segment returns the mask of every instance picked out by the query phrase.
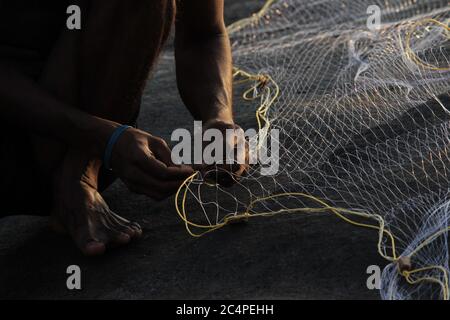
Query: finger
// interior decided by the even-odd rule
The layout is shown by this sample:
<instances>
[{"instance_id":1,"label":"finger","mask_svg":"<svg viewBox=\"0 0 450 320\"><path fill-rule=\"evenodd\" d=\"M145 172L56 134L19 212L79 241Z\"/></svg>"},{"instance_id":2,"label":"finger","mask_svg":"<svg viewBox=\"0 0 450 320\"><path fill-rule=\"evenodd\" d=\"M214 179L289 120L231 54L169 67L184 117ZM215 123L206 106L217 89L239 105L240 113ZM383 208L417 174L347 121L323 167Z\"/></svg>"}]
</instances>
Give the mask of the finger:
<instances>
[{"instance_id":1,"label":"finger","mask_svg":"<svg viewBox=\"0 0 450 320\"><path fill-rule=\"evenodd\" d=\"M246 165L239 165L241 166L237 169L239 170L234 171L235 179L239 181L241 177L245 176L247 172L248 168L248 166Z\"/></svg>"},{"instance_id":2,"label":"finger","mask_svg":"<svg viewBox=\"0 0 450 320\"><path fill-rule=\"evenodd\" d=\"M244 147L242 148L237 148L238 155L237 157L239 164L248 166L250 163L249 149L249 145L247 140L244 140Z\"/></svg>"},{"instance_id":3,"label":"finger","mask_svg":"<svg viewBox=\"0 0 450 320\"><path fill-rule=\"evenodd\" d=\"M138 164L142 170L147 173L147 175L153 176L161 180L173 180L175 181L180 180L184 180L195 172L193 170L190 166L167 166L167 165L150 154L146 157L141 159Z\"/></svg>"},{"instance_id":4,"label":"finger","mask_svg":"<svg viewBox=\"0 0 450 320\"><path fill-rule=\"evenodd\" d=\"M136 173L134 176L124 180L124 181L128 187L132 192L146 195L152 198L157 199L165 198L171 195L177 191L181 185L184 180L161 180L154 177L148 175L136 168Z\"/></svg>"},{"instance_id":5,"label":"finger","mask_svg":"<svg viewBox=\"0 0 450 320\"><path fill-rule=\"evenodd\" d=\"M247 140L244 138L239 137L234 141L228 141L227 144L228 146L226 150L229 150L224 159L227 164L233 164L241 165L249 163L249 146ZM231 170L234 172L237 170Z\"/></svg>"},{"instance_id":6,"label":"finger","mask_svg":"<svg viewBox=\"0 0 450 320\"><path fill-rule=\"evenodd\" d=\"M151 137L153 138L149 138L149 145L156 158L162 162L168 167L170 167L175 166L175 165L172 160L171 155L171 150L165 140L164 140L160 138L155 138Z\"/></svg>"},{"instance_id":7,"label":"finger","mask_svg":"<svg viewBox=\"0 0 450 320\"><path fill-rule=\"evenodd\" d=\"M161 175L160 173L153 170L149 172L146 172L139 167L135 166L127 170L127 172L121 177L124 182L131 184L140 185L145 187L152 188L159 193L161 191L165 193L167 192L169 193L177 189L186 179L184 176L180 179L167 179L168 175ZM167 169L173 169L172 167Z\"/></svg>"},{"instance_id":8,"label":"finger","mask_svg":"<svg viewBox=\"0 0 450 320\"><path fill-rule=\"evenodd\" d=\"M182 178L185 178L193 173L194 171L192 167L185 165L179 165L175 164L172 160L172 156L170 147L168 145L165 140L158 138L153 141L154 146L151 146L154 156L163 163L171 170L170 168L174 167L179 169L179 172L175 173L176 176L180 174Z\"/></svg>"}]
</instances>

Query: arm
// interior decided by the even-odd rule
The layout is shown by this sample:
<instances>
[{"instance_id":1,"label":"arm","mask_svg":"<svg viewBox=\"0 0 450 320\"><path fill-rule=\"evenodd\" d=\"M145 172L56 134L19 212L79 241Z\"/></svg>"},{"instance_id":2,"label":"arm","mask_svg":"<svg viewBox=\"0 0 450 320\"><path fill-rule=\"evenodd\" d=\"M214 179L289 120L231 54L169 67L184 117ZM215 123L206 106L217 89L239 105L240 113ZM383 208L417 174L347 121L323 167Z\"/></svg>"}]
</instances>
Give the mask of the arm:
<instances>
[{"instance_id":1,"label":"arm","mask_svg":"<svg viewBox=\"0 0 450 320\"><path fill-rule=\"evenodd\" d=\"M102 153L111 134L120 124L93 116L64 104L55 99L49 94L37 86L36 83L10 68L0 65L0 110L2 119L15 128L26 131L40 134L79 148L96 158L101 158Z\"/></svg>"},{"instance_id":2,"label":"arm","mask_svg":"<svg viewBox=\"0 0 450 320\"><path fill-rule=\"evenodd\" d=\"M183 101L195 119L206 122L217 121L233 124L232 107L232 64L230 44L223 18L224 0L197 0L195 1L179 1L176 28L175 50L178 88Z\"/></svg>"},{"instance_id":3,"label":"arm","mask_svg":"<svg viewBox=\"0 0 450 320\"><path fill-rule=\"evenodd\" d=\"M224 133L228 129L234 129L234 138L226 142L233 149L237 149L237 156L225 155L235 160L243 159L232 165L224 164L215 166L220 171L217 180L226 187L230 185L246 172L248 165L248 148L242 130L234 123L232 105L232 67L231 46L223 18L224 0L196 0L194 1L178 1L177 14L175 50L178 88L183 101L195 119L204 122L204 130L211 128L218 129ZM237 147L241 143L245 145L244 149ZM228 172L234 173L230 176ZM209 170L206 166L205 171Z\"/></svg>"}]
</instances>

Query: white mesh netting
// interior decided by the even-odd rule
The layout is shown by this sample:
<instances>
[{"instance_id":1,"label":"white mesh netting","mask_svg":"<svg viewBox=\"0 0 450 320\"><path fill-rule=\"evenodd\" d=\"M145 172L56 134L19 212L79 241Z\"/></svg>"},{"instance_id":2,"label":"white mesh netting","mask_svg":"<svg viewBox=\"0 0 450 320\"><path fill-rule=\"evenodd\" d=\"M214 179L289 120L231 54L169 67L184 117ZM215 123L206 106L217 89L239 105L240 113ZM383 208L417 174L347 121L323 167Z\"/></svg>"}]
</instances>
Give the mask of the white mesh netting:
<instances>
[{"instance_id":1,"label":"white mesh netting","mask_svg":"<svg viewBox=\"0 0 450 320\"><path fill-rule=\"evenodd\" d=\"M448 299L448 253L447 232L449 224L450 124L450 78L449 3L444 0L270 0L260 13L230 26L229 30L236 69L236 92L246 92L247 102L238 107L257 111L261 126L260 137L266 137L267 129L280 129L279 172L272 176L263 176L258 165L252 166L249 174L230 189L205 183L199 173L187 181L177 196L177 207L189 231L195 236L220 228L236 217L246 218L284 213L335 214L347 223L378 230L380 235L379 253L389 261L382 275L382 297L386 299L406 299L423 298ZM367 7L377 5L381 10L381 27L371 31L367 26Z\"/></svg>"}]
</instances>

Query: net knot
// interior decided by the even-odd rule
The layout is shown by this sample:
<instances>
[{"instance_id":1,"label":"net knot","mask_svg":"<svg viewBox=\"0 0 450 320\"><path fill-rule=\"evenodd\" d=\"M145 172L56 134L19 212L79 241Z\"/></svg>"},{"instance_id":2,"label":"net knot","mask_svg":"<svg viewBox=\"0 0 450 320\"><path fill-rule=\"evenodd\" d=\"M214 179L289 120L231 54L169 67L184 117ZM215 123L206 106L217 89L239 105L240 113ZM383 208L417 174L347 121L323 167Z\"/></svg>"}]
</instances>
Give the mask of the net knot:
<instances>
[{"instance_id":1,"label":"net knot","mask_svg":"<svg viewBox=\"0 0 450 320\"><path fill-rule=\"evenodd\" d=\"M242 213L244 214L239 214L230 216L225 219L226 224L239 224L243 223L248 222L249 218L249 214L247 213Z\"/></svg>"},{"instance_id":2,"label":"net knot","mask_svg":"<svg viewBox=\"0 0 450 320\"><path fill-rule=\"evenodd\" d=\"M269 81L269 77L266 75L261 74L259 75L258 75L256 80L259 82L258 87L259 88L263 88L267 85Z\"/></svg>"},{"instance_id":3,"label":"net knot","mask_svg":"<svg viewBox=\"0 0 450 320\"><path fill-rule=\"evenodd\" d=\"M411 257L407 256L405 256L398 258L398 260L396 262L400 273L404 275L408 273L412 270L412 264Z\"/></svg>"}]
</instances>

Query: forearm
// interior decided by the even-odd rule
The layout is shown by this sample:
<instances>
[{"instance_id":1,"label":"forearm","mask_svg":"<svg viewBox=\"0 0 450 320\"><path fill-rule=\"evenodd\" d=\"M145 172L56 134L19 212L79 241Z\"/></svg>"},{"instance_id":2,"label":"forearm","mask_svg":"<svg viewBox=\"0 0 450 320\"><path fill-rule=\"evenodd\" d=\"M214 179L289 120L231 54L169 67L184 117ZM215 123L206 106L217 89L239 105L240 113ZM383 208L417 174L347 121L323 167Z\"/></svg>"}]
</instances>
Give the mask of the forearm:
<instances>
[{"instance_id":1,"label":"forearm","mask_svg":"<svg viewBox=\"0 0 450 320\"><path fill-rule=\"evenodd\" d=\"M58 141L62 141L70 147L77 147L93 157L101 157L103 151L107 140L113 130L117 127L117 123L95 117L71 107L57 100L38 86L35 82L4 66L0 66L0 110L3 120L13 127L17 128L41 135Z\"/></svg>"},{"instance_id":2,"label":"forearm","mask_svg":"<svg viewBox=\"0 0 450 320\"><path fill-rule=\"evenodd\" d=\"M232 64L230 44L226 32L225 32L198 39L186 39L182 36L176 38L176 57L177 77L178 87L183 101L195 119L206 121L213 120L217 120L231 123L233 121L232 108Z\"/></svg>"}]
</instances>

